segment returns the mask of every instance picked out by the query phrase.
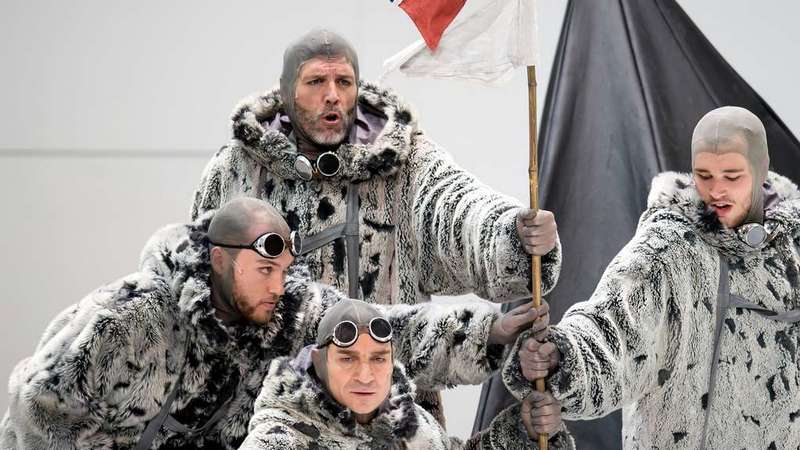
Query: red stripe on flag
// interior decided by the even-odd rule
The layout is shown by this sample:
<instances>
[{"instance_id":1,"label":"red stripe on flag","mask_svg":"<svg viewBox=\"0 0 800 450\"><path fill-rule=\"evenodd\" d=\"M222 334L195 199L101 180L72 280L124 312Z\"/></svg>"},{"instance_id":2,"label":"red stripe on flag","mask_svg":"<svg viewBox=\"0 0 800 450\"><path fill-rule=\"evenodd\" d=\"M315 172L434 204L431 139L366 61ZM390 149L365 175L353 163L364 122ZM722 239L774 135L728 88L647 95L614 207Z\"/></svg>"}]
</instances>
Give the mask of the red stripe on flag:
<instances>
[{"instance_id":1,"label":"red stripe on flag","mask_svg":"<svg viewBox=\"0 0 800 450\"><path fill-rule=\"evenodd\" d=\"M437 48L442 35L445 30L455 18L464 5L466 0L405 0L398 6L405 11L417 27L426 43L427 47L433 51Z\"/></svg>"}]
</instances>

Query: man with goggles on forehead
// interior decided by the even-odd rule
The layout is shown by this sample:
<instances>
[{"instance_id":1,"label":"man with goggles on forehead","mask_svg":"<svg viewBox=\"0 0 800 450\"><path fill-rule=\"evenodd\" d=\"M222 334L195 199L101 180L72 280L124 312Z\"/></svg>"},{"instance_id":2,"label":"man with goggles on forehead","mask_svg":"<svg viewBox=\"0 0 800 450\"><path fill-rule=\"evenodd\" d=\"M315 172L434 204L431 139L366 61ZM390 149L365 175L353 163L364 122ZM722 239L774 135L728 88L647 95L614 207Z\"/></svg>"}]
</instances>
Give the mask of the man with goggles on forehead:
<instances>
[{"instance_id":1,"label":"man with goggles on forehead","mask_svg":"<svg viewBox=\"0 0 800 450\"><path fill-rule=\"evenodd\" d=\"M319 323L315 344L307 346L295 357L278 358L271 362L249 426L249 434L242 446L242 450L305 449L402 449L449 450L464 449L483 450L536 449L537 443L529 440L522 425L519 407L513 407L501 413L486 430L464 442L448 436L442 427L425 409L414 403L415 387L403 365L394 360L396 349L405 345L404 340L411 336L393 333L393 326L402 326L378 306L351 299L343 299L329 309ZM574 443L561 422L560 406L549 393L540 393L532 412L536 432L551 434L550 447L556 449L574 448Z\"/></svg>"},{"instance_id":2,"label":"man with goggles on forehead","mask_svg":"<svg viewBox=\"0 0 800 450\"><path fill-rule=\"evenodd\" d=\"M238 195L262 198L279 209L290 225L305 237L301 252L313 278L370 303L413 304L429 301L432 295L473 294L499 303L530 297L531 254L543 256L543 293L549 292L556 283L560 267L560 252L554 215L546 210L534 211L486 186L455 163L450 155L421 130L416 114L394 93L360 78L357 52L344 38L328 30L313 30L291 43L285 51L279 88L241 101L232 114L232 140L213 156L203 172L191 211L194 218ZM436 403L439 396L431 395L429 402Z\"/></svg>"},{"instance_id":3,"label":"man with goggles on forehead","mask_svg":"<svg viewBox=\"0 0 800 450\"><path fill-rule=\"evenodd\" d=\"M316 328L325 310L344 296L332 287L312 282L303 264L292 265L300 243L278 212L262 200L238 197L192 223L168 226L154 235L143 250L138 271L93 292L60 314L45 332L33 356L19 363L11 376L9 409L0 427L0 449L113 448L149 449L154 448L234 449L241 445L270 361L277 357L296 355L306 345L317 342ZM391 321L394 356L407 365L409 374L422 388L433 389L455 384L478 384L501 366L504 348L538 317L547 315L547 309L522 308L500 316L489 304L471 304L442 308L430 304L391 306L384 316ZM386 325L377 321L366 325L377 339L387 339ZM337 338L342 344L352 339L343 325ZM546 320L535 322L543 330Z\"/></svg>"}]
</instances>

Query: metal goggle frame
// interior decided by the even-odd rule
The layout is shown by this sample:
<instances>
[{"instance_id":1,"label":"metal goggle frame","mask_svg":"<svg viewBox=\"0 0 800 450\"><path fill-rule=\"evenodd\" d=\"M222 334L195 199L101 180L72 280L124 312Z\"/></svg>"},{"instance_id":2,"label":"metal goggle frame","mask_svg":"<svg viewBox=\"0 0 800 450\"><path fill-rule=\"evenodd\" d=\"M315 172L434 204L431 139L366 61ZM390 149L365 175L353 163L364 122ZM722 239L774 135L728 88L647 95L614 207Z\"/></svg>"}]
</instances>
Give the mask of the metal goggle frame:
<instances>
[{"instance_id":1,"label":"metal goggle frame","mask_svg":"<svg viewBox=\"0 0 800 450\"><path fill-rule=\"evenodd\" d=\"M349 320L345 320L335 325L332 335L328 337L320 347L324 347L331 342L337 346L343 348L352 346L357 340L359 336L359 326L354 322ZM384 317L376 317L371 319L368 325L367 330L370 336L376 341L381 343L385 343L392 340L393 332L391 324Z\"/></svg>"},{"instance_id":2,"label":"metal goggle frame","mask_svg":"<svg viewBox=\"0 0 800 450\"><path fill-rule=\"evenodd\" d=\"M223 244L209 241L212 245L226 248L247 249L253 250L263 257L268 258L276 258L282 254L284 250L288 249L293 256L297 256L300 252L302 243L299 234L295 231L290 232L290 238L287 242L280 234L274 232L270 232L263 234L250 244L246 245Z\"/></svg>"},{"instance_id":3,"label":"metal goggle frame","mask_svg":"<svg viewBox=\"0 0 800 450\"><path fill-rule=\"evenodd\" d=\"M317 174L327 177L333 177L339 172L341 165L340 159L336 153L329 151L319 155L314 162L304 155L301 154L297 156L294 165L295 170L300 178L306 181L310 180Z\"/></svg>"}]
</instances>

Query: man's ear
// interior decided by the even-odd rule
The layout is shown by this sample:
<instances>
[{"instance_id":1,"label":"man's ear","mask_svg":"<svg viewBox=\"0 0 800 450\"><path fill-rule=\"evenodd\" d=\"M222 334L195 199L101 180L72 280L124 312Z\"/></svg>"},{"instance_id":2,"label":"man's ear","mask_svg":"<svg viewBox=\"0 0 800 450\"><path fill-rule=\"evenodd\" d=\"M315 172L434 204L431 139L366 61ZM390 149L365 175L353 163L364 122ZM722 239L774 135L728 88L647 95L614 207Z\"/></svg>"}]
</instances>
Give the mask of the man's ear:
<instances>
[{"instance_id":1,"label":"man's ear","mask_svg":"<svg viewBox=\"0 0 800 450\"><path fill-rule=\"evenodd\" d=\"M217 274L223 274L223 250L219 247L214 246L210 250L210 260L213 272Z\"/></svg>"}]
</instances>

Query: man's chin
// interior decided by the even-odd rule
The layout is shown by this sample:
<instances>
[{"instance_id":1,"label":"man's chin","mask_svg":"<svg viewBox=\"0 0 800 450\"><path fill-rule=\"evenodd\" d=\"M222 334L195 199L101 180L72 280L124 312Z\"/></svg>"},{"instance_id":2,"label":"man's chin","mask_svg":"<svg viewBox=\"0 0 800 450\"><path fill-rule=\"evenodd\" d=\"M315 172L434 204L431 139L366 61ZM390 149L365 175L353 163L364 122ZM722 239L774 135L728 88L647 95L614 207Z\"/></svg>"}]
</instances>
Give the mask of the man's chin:
<instances>
[{"instance_id":1,"label":"man's chin","mask_svg":"<svg viewBox=\"0 0 800 450\"><path fill-rule=\"evenodd\" d=\"M342 132L330 133L316 133L310 137L314 143L319 146L336 146L340 145L346 140L347 135L343 130Z\"/></svg>"},{"instance_id":2,"label":"man's chin","mask_svg":"<svg viewBox=\"0 0 800 450\"><path fill-rule=\"evenodd\" d=\"M266 312L264 313L249 314L246 316L249 322L260 325L267 325L271 320L273 315L272 312Z\"/></svg>"}]
</instances>

